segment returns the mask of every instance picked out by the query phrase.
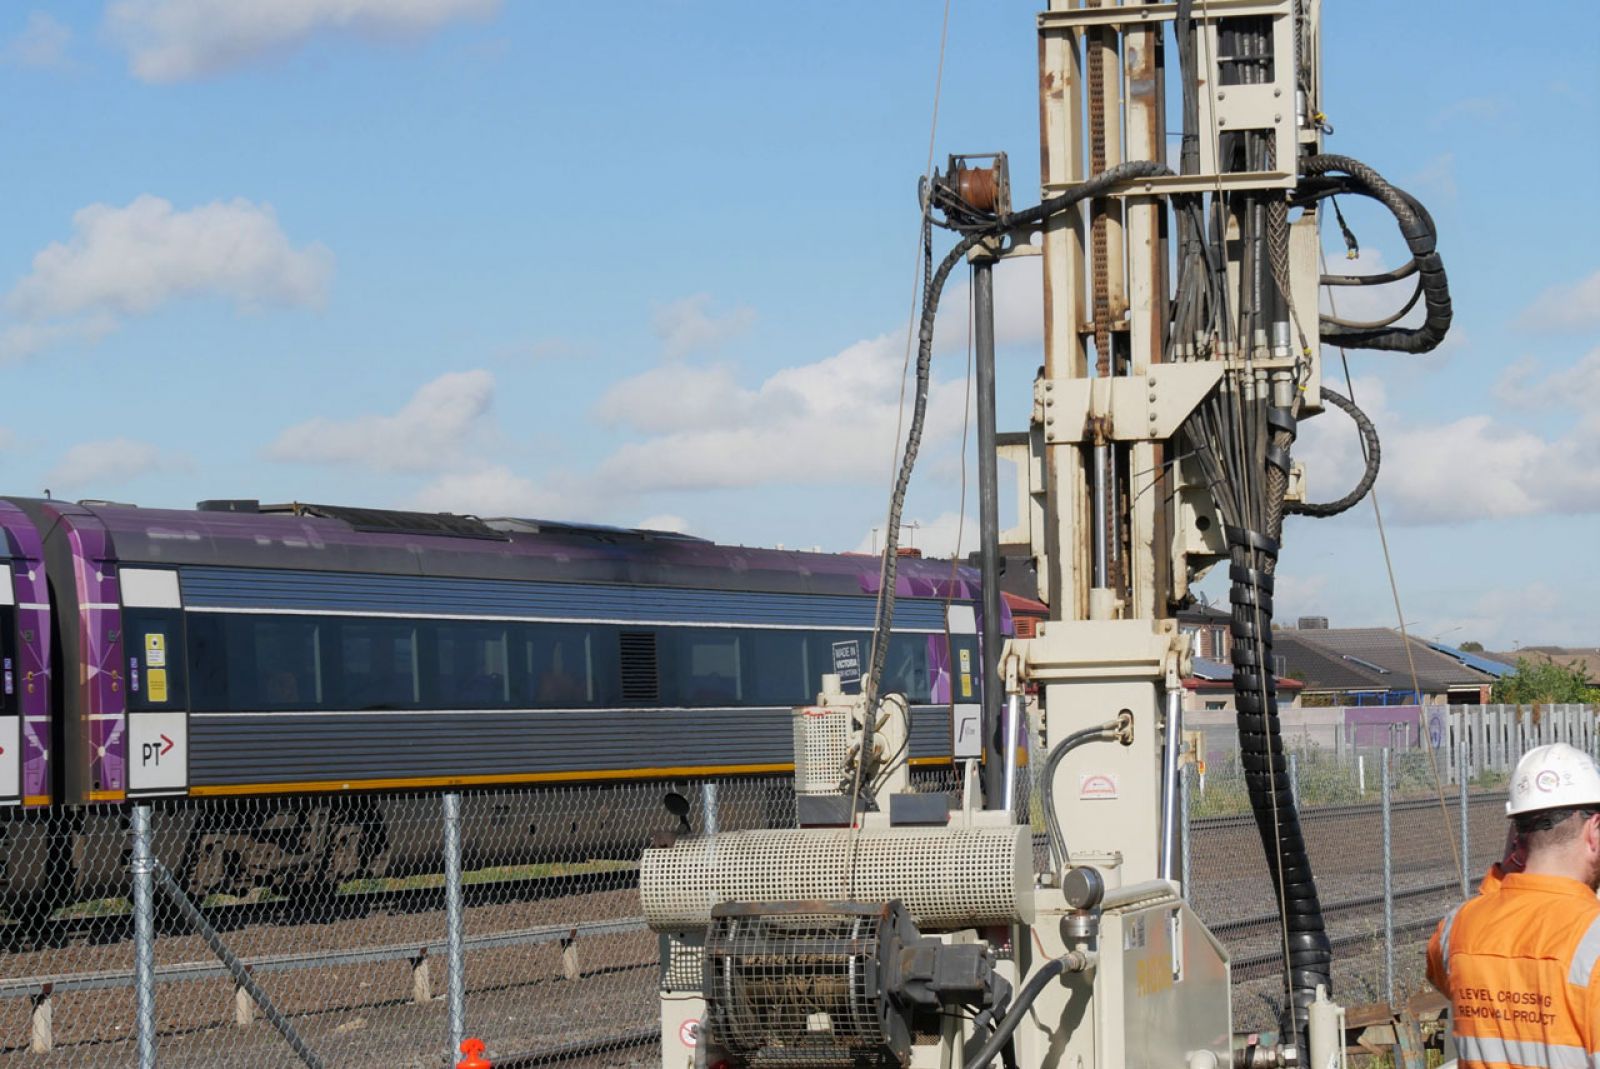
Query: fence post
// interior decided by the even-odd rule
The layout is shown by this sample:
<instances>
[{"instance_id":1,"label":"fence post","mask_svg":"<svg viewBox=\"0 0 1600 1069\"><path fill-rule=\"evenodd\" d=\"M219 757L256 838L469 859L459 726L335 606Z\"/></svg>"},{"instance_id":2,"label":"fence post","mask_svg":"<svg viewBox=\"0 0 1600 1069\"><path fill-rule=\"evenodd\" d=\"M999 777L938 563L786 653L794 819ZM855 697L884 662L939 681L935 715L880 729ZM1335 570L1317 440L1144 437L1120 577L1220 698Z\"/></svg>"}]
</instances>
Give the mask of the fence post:
<instances>
[{"instance_id":1,"label":"fence post","mask_svg":"<svg viewBox=\"0 0 1600 1069\"><path fill-rule=\"evenodd\" d=\"M701 794L703 831L706 838L714 838L718 833L718 784L712 780L707 780L702 783Z\"/></svg>"},{"instance_id":2,"label":"fence post","mask_svg":"<svg viewBox=\"0 0 1600 1069\"><path fill-rule=\"evenodd\" d=\"M1191 777L1196 769L1191 765L1185 765L1181 771L1179 782L1181 876L1182 892L1185 898L1192 904L1194 900L1194 893L1191 881Z\"/></svg>"},{"instance_id":3,"label":"fence post","mask_svg":"<svg viewBox=\"0 0 1600 1069\"><path fill-rule=\"evenodd\" d=\"M1381 813L1382 823L1383 879L1385 986L1387 1004L1392 1008L1395 1002L1394 911L1392 835L1391 792L1391 750L1386 746L1381 753Z\"/></svg>"},{"instance_id":4,"label":"fence post","mask_svg":"<svg viewBox=\"0 0 1600 1069\"><path fill-rule=\"evenodd\" d=\"M1357 754L1357 761L1358 783L1358 792L1360 797L1364 797L1366 790L1365 759L1363 754Z\"/></svg>"},{"instance_id":5,"label":"fence post","mask_svg":"<svg viewBox=\"0 0 1600 1069\"><path fill-rule=\"evenodd\" d=\"M462 892L462 856L460 829L460 794L448 793L443 797L446 908L447 918L447 994L449 1038L449 1052L459 1051L465 1033L464 934Z\"/></svg>"},{"instance_id":6,"label":"fence post","mask_svg":"<svg viewBox=\"0 0 1600 1069\"><path fill-rule=\"evenodd\" d=\"M1470 841L1469 828L1467 762L1463 759L1459 774L1458 795L1459 803L1460 841L1461 894L1464 900L1470 896L1470 863L1469 845Z\"/></svg>"},{"instance_id":7,"label":"fence post","mask_svg":"<svg viewBox=\"0 0 1600 1069\"><path fill-rule=\"evenodd\" d=\"M1291 794L1297 809L1302 806L1298 772L1298 755L1292 752L1288 756L1288 769L1290 781Z\"/></svg>"},{"instance_id":8,"label":"fence post","mask_svg":"<svg viewBox=\"0 0 1600 1069\"><path fill-rule=\"evenodd\" d=\"M151 807L147 804L135 804L131 811L132 851L131 866L135 936L136 1031L139 1069L154 1069L156 1060L155 978L154 974L153 859L151 844Z\"/></svg>"},{"instance_id":9,"label":"fence post","mask_svg":"<svg viewBox=\"0 0 1600 1069\"><path fill-rule=\"evenodd\" d=\"M53 984L46 983L44 989L32 999L30 1022L30 1052L37 1054L50 1053L53 1049Z\"/></svg>"}]
</instances>

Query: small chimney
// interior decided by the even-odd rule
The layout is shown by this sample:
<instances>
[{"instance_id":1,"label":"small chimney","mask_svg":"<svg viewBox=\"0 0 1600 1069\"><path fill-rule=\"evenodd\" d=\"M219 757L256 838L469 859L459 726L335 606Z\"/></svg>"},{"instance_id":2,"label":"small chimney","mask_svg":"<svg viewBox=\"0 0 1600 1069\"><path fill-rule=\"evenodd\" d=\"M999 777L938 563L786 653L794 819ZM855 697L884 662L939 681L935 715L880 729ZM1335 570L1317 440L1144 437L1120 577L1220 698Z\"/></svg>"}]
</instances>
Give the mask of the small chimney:
<instances>
[{"instance_id":1,"label":"small chimney","mask_svg":"<svg viewBox=\"0 0 1600 1069\"><path fill-rule=\"evenodd\" d=\"M1325 616L1302 616L1297 619L1297 630L1325 630L1329 628L1329 619Z\"/></svg>"}]
</instances>

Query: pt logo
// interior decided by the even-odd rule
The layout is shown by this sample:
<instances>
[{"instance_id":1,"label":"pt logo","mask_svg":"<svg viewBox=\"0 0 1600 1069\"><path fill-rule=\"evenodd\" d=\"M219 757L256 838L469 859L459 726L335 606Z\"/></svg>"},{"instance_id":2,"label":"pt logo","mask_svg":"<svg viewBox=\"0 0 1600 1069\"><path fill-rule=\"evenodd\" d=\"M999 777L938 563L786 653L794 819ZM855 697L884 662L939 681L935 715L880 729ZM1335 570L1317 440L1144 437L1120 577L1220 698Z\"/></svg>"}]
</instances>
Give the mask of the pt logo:
<instances>
[{"instance_id":1,"label":"pt logo","mask_svg":"<svg viewBox=\"0 0 1600 1069\"><path fill-rule=\"evenodd\" d=\"M159 767L161 758L170 752L175 746L175 741L164 734L160 734L159 741L143 743L141 751L141 765L147 767L153 765Z\"/></svg>"}]
</instances>

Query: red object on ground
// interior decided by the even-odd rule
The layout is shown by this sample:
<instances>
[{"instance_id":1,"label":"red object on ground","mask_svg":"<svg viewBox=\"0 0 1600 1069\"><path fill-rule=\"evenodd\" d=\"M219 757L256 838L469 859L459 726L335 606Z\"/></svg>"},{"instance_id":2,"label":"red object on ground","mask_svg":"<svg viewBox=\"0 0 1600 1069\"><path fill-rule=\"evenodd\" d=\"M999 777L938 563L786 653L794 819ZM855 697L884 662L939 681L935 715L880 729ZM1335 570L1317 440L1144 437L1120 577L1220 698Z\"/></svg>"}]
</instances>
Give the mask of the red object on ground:
<instances>
[{"instance_id":1,"label":"red object on ground","mask_svg":"<svg viewBox=\"0 0 1600 1069\"><path fill-rule=\"evenodd\" d=\"M492 1069L491 1063L482 1056L486 1048L482 1040L475 1038L467 1038L461 1043L460 1050L466 1057L461 1061L457 1063L456 1069Z\"/></svg>"}]
</instances>

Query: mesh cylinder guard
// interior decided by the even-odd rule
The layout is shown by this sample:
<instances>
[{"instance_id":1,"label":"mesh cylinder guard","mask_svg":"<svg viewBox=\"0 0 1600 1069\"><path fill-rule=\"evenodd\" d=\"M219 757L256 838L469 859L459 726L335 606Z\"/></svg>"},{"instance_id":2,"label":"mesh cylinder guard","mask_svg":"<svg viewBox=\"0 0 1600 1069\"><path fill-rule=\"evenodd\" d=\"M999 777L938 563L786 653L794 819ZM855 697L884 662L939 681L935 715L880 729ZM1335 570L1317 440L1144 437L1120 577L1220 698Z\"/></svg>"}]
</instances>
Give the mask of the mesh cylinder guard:
<instances>
[{"instance_id":1,"label":"mesh cylinder guard","mask_svg":"<svg viewBox=\"0 0 1600 1069\"><path fill-rule=\"evenodd\" d=\"M944 930L1033 921L1033 854L1030 830L1024 826L988 828L811 829L735 832L643 852L639 885L644 915L651 928L658 931L699 930L709 926L712 908L722 903L815 900L875 902L901 901L915 924L923 930Z\"/></svg>"}]
</instances>

